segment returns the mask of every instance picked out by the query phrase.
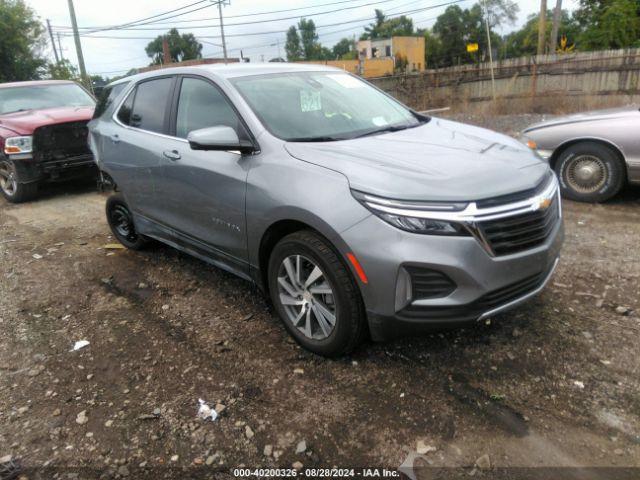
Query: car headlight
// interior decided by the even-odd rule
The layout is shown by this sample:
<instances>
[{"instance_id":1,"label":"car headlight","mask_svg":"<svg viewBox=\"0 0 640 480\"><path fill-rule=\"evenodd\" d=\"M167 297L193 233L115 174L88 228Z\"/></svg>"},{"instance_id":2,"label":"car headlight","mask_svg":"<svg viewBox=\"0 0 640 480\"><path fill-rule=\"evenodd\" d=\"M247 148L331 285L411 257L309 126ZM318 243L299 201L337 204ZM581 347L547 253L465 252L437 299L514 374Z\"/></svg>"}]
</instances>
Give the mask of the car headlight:
<instances>
[{"instance_id":1,"label":"car headlight","mask_svg":"<svg viewBox=\"0 0 640 480\"><path fill-rule=\"evenodd\" d=\"M33 148L33 136L20 136L18 137L10 137L5 140L4 153L7 154L12 154L31 153Z\"/></svg>"},{"instance_id":2,"label":"car headlight","mask_svg":"<svg viewBox=\"0 0 640 480\"><path fill-rule=\"evenodd\" d=\"M380 218L393 226L402 230L419 234L440 235L467 236L471 234L462 224L436 218L447 213L461 211L466 207L466 203L415 202L407 202L388 199L356 191L352 191L353 196L363 205Z\"/></svg>"}]
</instances>

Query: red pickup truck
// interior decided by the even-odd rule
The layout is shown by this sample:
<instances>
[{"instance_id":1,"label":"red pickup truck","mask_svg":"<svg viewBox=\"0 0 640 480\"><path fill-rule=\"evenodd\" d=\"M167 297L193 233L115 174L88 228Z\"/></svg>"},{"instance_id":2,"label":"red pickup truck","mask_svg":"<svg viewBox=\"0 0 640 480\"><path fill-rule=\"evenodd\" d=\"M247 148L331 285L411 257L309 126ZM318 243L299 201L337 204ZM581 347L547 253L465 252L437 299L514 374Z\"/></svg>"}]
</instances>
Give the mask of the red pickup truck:
<instances>
[{"instance_id":1,"label":"red pickup truck","mask_svg":"<svg viewBox=\"0 0 640 480\"><path fill-rule=\"evenodd\" d=\"M93 116L95 101L91 94L75 82L50 80L8 83L0 84L0 193L9 201L15 203L26 201L36 196L39 184L84 176L97 176L97 169L87 143L87 124Z\"/></svg>"}]
</instances>

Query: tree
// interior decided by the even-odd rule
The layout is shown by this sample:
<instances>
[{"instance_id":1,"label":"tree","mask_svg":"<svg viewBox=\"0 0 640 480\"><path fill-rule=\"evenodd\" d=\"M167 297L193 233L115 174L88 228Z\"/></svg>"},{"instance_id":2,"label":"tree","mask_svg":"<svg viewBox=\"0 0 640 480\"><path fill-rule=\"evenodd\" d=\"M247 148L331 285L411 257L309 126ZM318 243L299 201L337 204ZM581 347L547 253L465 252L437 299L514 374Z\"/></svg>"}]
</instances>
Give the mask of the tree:
<instances>
[{"instance_id":1,"label":"tree","mask_svg":"<svg viewBox=\"0 0 640 480\"><path fill-rule=\"evenodd\" d=\"M313 20L309 20L302 18L298 24L298 28L300 35L303 53L306 60L317 60L320 55L320 45L318 41L318 36L316 30L315 24Z\"/></svg>"},{"instance_id":2,"label":"tree","mask_svg":"<svg viewBox=\"0 0 640 480\"><path fill-rule=\"evenodd\" d=\"M42 55L42 50L45 44L44 29L32 9L27 6L23 0L0 0L0 83L5 82L38 79L46 72L46 61Z\"/></svg>"},{"instance_id":3,"label":"tree","mask_svg":"<svg viewBox=\"0 0 640 480\"><path fill-rule=\"evenodd\" d=\"M538 14L534 14L529 16L527 21L521 29L513 32L505 36L504 41L504 46L507 57L516 57L528 55L535 55L537 52L538 30ZM560 37L566 37L568 46L574 45L581 34L581 29L576 20L570 15L568 11L563 10L560 15L558 30ZM546 29L548 34L553 28L552 24L547 23ZM557 50L557 44L553 50Z\"/></svg>"},{"instance_id":4,"label":"tree","mask_svg":"<svg viewBox=\"0 0 640 480\"><path fill-rule=\"evenodd\" d=\"M389 38L393 36L412 36L416 34L414 30L413 20L410 18L403 15L397 18L388 19L381 10L377 9L376 8L375 13L376 18L375 22L366 27L364 32L360 37L361 40L374 39Z\"/></svg>"},{"instance_id":5,"label":"tree","mask_svg":"<svg viewBox=\"0 0 640 480\"><path fill-rule=\"evenodd\" d=\"M580 6L575 13L575 18L584 30L578 41L578 48L585 50L608 49L616 49L640 46L640 2L636 0L580 0Z\"/></svg>"},{"instance_id":6,"label":"tree","mask_svg":"<svg viewBox=\"0 0 640 480\"><path fill-rule=\"evenodd\" d=\"M173 28L165 35L161 35L157 37L146 46L145 50L147 54L152 60L152 66L164 63L163 48L163 39L166 38L168 42L170 56L172 62L177 62L202 58L202 44L198 42L194 35L190 33L180 35L177 29Z\"/></svg>"},{"instance_id":7,"label":"tree","mask_svg":"<svg viewBox=\"0 0 640 480\"><path fill-rule=\"evenodd\" d=\"M354 41L348 38L343 38L333 46L332 51L334 58L339 59L352 59L356 57L356 50L355 46Z\"/></svg>"},{"instance_id":8,"label":"tree","mask_svg":"<svg viewBox=\"0 0 640 480\"><path fill-rule=\"evenodd\" d=\"M285 47L286 56L288 61L293 62L301 60L303 56L300 40L296 27L292 25L287 31Z\"/></svg>"},{"instance_id":9,"label":"tree","mask_svg":"<svg viewBox=\"0 0 640 480\"><path fill-rule=\"evenodd\" d=\"M48 66L48 74L51 79L62 80L75 80L79 79L79 74L77 69L68 59L64 59L56 63L50 63Z\"/></svg>"}]
</instances>

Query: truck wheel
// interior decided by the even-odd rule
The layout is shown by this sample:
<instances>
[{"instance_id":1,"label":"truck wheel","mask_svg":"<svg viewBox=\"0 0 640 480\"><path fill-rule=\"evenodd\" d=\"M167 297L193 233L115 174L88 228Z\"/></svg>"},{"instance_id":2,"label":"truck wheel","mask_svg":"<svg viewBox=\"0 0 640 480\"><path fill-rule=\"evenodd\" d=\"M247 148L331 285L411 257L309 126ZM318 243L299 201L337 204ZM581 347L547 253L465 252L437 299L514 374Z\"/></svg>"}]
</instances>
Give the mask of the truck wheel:
<instances>
[{"instance_id":1,"label":"truck wheel","mask_svg":"<svg viewBox=\"0 0 640 480\"><path fill-rule=\"evenodd\" d=\"M268 271L269 289L272 301L287 330L300 345L317 354L329 357L337 357L347 354L357 347L366 335L366 318L360 293L352 275L327 241L315 232L306 230L293 233L283 238L274 248L270 257Z\"/></svg>"},{"instance_id":2,"label":"truck wheel","mask_svg":"<svg viewBox=\"0 0 640 480\"><path fill-rule=\"evenodd\" d=\"M106 214L108 223L113 234L120 243L126 247L133 250L140 250L145 248L150 242L149 238L141 234L137 233L131 212L121 193L111 195L107 200L106 205Z\"/></svg>"},{"instance_id":3,"label":"truck wheel","mask_svg":"<svg viewBox=\"0 0 640 480\"><path fill-rule=\"evenodd\" d=\"M6 200L13 203L21 203L30 200L36 196L38 188L37 182L25 183L21 182L17 171L12 161L6 160L0 160L0 191Z\"/></svg>"},{"instance_id":4,"label":"truck wheel","mask_svg":"<svg viewBox=\"0 0 640 480\"><path fill-rule=\"evenodd\" d=\"M562 153L556 162L555 169L561 185L562 195L568 199L585 202L603 202L615 196L624 186L626 175L624 164L615 151L605 145L594 142L582 142L571 146Z\"/></svg>"}]
</instances>

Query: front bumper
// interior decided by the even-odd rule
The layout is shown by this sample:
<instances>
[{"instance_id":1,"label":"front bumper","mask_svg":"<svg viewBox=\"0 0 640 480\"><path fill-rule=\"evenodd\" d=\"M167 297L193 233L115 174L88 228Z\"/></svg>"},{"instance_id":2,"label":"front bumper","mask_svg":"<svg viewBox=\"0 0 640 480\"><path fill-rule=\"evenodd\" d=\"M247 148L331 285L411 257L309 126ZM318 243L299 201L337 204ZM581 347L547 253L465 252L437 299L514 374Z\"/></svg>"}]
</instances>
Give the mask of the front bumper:
<instances>
[{"instance_id":1,"label":"front bumper","mask_svg":"<svg viewBox=\"0 0 640 480\"><path fill-rule=\"evenodd\" d=\"M557 264L564 236L563 219L559 219L545 241L534 248L509 255L491 256L475 238L421 235L400 231L373 215L341 234L358 259L368 278L367 285L361 284L361 290L368 316L370 329L373 340L385 340L412 332L439 329L461 325L484 319L518 305L540 292L549 280ZM441 272L455 283L455 289L445 297L411 300L408 304L398 306L396 290L404 266Z\"/></svg>"},{"instance_id":2,"label":"front bumper","mask_svg":"<svg viewBox=\"0 0 640 480\"><path fill-rule=\"evenodd\" d=\"M98 172L95 162L91 154L76 154L78 155L61 156L57 158L44 161L39 161L30 156L32 155L19 157L15 156L9 156L9 160L12 160L17 170L19 179L23 183L28 183L40 181L52 181L63 180L80 177L86 177L97 176Z\"/></svg>"}]
</instances>

